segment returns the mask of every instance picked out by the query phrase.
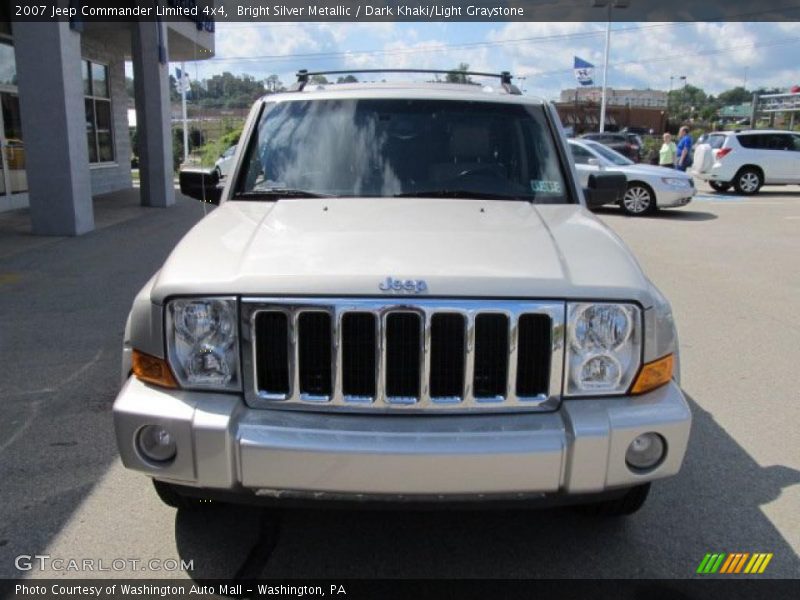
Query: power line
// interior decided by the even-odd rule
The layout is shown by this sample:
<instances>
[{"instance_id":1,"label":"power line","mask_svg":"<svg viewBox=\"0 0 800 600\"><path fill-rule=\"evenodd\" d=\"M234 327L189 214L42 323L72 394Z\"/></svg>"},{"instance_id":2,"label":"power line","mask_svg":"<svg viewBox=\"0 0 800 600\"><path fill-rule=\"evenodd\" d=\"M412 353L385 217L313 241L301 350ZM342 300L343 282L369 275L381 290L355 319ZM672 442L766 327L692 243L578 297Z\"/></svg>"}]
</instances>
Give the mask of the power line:
<instances>
[{"instance_id":1,"label":"power line","mask_svg":"<svg viewBox=\"0 0 800 600\"><path fill-rule=\"evenodd\" d=\"M206 62L245 62L249 61L272 62L280 62L290 60L303 60L310 61L339 58L349 58L357 56L400 55L448 51L454 49L503 46L507 45L537 42L546 42L570 39L589 38L604 35L604 30L591 31L528 37L505 40L444 44L433 46L425 46L392 50L378 49L351 51L339 51L277 55L253 55L229 57L217 57L211 58ZM625 34L631 32L666 27L684 26L694 24L693 23L662 23L631 27L612 29L613 34Z\"/></svg>"}]
</instances>

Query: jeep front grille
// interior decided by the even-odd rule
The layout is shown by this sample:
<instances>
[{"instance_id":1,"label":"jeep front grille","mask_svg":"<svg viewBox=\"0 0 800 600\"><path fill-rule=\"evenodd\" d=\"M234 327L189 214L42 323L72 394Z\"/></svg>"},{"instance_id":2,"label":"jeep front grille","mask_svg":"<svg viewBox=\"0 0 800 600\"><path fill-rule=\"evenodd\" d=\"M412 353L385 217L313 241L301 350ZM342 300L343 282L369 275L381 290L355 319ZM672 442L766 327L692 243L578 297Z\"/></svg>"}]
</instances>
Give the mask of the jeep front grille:
<instances>
[{"instance_id":1,"label":"jeep front grille","mask_svg":"<svg viewBox=\"0 0 800 600\"><path fill-rule=\"evenodd\" d=\"M242 330L245 391L247 403L253 407L364 411L430 411L553 410L559 402L563 364L564 306L563 302L431 300L396 297L375 299L243 299L242 304Z\"/></svg>"}]
</instances>

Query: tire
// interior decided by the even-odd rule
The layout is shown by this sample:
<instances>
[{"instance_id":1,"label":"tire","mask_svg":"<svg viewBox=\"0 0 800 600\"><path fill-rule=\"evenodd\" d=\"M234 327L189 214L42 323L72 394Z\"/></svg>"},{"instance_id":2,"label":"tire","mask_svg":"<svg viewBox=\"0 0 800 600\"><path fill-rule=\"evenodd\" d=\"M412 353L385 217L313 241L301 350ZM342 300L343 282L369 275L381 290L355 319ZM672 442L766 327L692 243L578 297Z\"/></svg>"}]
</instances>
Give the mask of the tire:
<instances>
[{"instance_id":1,"label":"tire","mask_svg":"<svg viewBox=\"0 0 800 600\"><path fill-rule=\"evenodd\" d=\"M740 170L735 177L733 183L735 189L738 194L747 195L753 195L757 193L763 185L763 176L759 170L751 167L745 167Z\"/></svg>"},{"instance_id":2,"label":"tire","mask_svg":"<svg viewBox=\"0 0 800 600\"><path fill-rule=\"evenodd\" d=\"M632 515L642 508L649 494L651 484L647 483L629 489L623 496L615 499L588 504L577 507L583 512L594 516L611 517L620 517Z\"/></svg>"},{"instance_id":3,"label":"tire","mask_svg":"<svg viewBox=\"0 0 800 600\"><path fill-rule=\"evenodd\" d=\"M179 493L173 485L153 479L154 488L160 500L167 506L183 510L191 510L193 511L205 509L213 504L208 501L204 501L203 499L186 496Z\"/></svg>"},{"instance_id":4,"label":"tire","mask_svg":"<svg viewBox=\"0 0 800 600\"><path fill-rule=\"evenodd\" d=\"M709 185L717 192L723 193L728 191L731 187L731 183L714 181L708 181Z\"/></svg>"},{"instance_id":5,"label":"tire","mask_svg":"<svg viewBox=\"0 0 800 600\"><path fill-rule=\"evenodd\" d=\"M655 194L651 188L645 184L640 182L629 182L623 199L620 202L620 206L627 216L641 216L654 213L656 210L656 199Z\"/></svg>"}]
</instances>

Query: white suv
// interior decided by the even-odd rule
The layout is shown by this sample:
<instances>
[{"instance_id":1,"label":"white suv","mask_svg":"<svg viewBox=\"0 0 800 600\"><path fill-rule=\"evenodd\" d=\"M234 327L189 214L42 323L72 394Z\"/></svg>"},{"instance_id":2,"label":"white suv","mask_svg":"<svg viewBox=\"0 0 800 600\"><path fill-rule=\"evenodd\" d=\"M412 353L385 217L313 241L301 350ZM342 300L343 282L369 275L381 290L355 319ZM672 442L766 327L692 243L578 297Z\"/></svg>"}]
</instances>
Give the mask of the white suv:
<instances>
[{"instance_id":1,"label":"white suv","mask_svg":"<svg viewBox=\"0 0 800 600\"><path fill-rule=\"evenodd\" d=\"M694 176L707 181L716 191L725 192L733 186L737 193L749 195L757 193L763 185L800 184L800 134L788 131L772 130L749 130L751 131L717 132L710 134L704 143L698 144L695 151L692 172Z\"/></svg>"}]
</instances>

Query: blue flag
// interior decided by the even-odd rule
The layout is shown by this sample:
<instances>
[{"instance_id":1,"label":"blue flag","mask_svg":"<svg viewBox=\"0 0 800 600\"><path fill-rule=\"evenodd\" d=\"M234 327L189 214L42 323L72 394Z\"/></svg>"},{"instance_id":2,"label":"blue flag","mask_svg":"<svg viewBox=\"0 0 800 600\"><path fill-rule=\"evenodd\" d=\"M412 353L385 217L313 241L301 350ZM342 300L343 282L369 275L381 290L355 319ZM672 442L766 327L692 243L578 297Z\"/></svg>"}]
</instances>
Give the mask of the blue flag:
<instances>
[{"instance_id":1,"label":"blue flag","mask_svg":"<svg viewBox=\"0 0 800 600\"><path fill-rule=\"evenodd\" d=\"M593 85L594 65L576 56L574 58L574 68L575 76L579 84L585 86Z\"/></svg>"}]
</instances>

